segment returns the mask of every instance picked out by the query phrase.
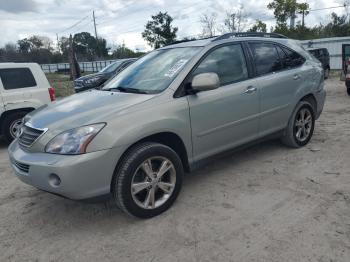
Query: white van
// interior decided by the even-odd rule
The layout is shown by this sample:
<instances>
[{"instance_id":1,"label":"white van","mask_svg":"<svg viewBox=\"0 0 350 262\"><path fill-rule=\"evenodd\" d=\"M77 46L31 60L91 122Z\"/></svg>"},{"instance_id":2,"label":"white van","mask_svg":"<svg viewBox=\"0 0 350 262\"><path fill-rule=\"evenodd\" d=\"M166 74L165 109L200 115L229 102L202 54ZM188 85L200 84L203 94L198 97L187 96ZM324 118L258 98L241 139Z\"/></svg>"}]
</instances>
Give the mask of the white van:
<instances>
[{"instance_id":1,"label":"white van","mask_svg":"<svg viewBox=\"0 0 350 262\"><path fill-rule=\"evenodd\" d=\"M0 133L9 143L13 140L22 123L22 118L28 113L38 108L55 100L55 91L50 85L40 66L35 63L0 63Z\"/></svg>"}]
</instances>

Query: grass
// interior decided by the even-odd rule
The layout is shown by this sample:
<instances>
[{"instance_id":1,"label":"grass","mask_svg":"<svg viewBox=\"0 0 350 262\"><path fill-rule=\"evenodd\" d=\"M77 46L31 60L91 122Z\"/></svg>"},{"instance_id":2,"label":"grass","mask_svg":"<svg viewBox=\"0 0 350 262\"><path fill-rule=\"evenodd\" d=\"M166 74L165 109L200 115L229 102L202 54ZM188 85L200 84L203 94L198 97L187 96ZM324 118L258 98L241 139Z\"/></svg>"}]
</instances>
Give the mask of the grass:
<instances>
[{"instance_id":1,"label":"grass","mask_svg":"<svg viewBox=\"0 0 350 262\"><path fill-rule=\"evenodd\" d=\"M46 74L46 76L50 84L55 90L56 97L65 97L71 95L75 93L73 86L73 81L71 81L69 75L54 73L48 73L50 74Z\"/></svg>"}]
</instances>

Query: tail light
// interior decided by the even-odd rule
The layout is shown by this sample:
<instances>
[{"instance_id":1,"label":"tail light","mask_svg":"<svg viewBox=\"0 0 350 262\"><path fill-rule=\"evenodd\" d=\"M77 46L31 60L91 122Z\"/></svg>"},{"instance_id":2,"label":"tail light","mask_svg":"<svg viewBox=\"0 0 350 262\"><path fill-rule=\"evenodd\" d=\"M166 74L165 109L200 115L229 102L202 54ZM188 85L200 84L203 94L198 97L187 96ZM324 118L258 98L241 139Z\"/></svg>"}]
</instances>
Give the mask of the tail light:
<instances>
[{"instance_id":1,"label":"tail light","mask_svg":"<svg viewBox=\"0 0 350 262\"><path fill-rule=\"evenodd\" d=\"M51 101L55 101L56 97L55 95L55 91L53 87L51 87L48 89L50 98Z\"/></svg>"}]
</instances>

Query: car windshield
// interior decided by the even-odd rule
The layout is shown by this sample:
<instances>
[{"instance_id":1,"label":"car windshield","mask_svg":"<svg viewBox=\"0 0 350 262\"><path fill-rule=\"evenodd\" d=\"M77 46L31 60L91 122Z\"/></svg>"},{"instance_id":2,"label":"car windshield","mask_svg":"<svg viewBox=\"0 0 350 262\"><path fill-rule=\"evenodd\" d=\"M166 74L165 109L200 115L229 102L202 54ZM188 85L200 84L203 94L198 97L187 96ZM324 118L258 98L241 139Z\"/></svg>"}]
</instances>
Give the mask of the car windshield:
<instances>
[{"instance_id":1,"label":"car windshield","mask_svg":"<svg viewBox=\"0 0 350 262\"><path fill-rule=\"evenodd\" d=\"M194 57L201 49L201 47L185 47L183 48L176 48L156 50L146 55L138 60L111 80L109 83L104 86L102 90L110 91L115 89L122 92L145 93L158 93L166 89L188 61Z\"/></svg>"},{"instance_id":2,"label":"car windshield","mask_svg":"<svg viewBox=\"0 0 350 262\"><path fill-rule=\"evenodd\" d=\"M109 73L115 71L122 63L122 61L117 61L119 62L115 62L107 66L100 71L102 73Z\"/></svg>"}]
</instances>

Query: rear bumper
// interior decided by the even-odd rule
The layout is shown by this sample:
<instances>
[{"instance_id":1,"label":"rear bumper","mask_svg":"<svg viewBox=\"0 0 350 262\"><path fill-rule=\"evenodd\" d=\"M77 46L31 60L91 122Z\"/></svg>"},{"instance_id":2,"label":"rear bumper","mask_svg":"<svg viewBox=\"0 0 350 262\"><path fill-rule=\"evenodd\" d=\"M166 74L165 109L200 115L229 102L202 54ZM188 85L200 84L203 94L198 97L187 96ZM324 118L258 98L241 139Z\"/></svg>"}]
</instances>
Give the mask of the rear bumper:
<instances>
[{"instance_id":1,"label":"rear bumper","mask_svg":"<svg viewBox=\"0 0 350 262\"><path fill-rule=\"evenodd\" d=\"M326 92L323 87L322 89L318 91L315 93L315 97L317 102L317 107L316 118L317 120L320 116L323 110L325 102L326 96Z\"/></svg>"},{"instance_id":2,"label":"rear bumper","mask_svg":"<svg viewBox=\"0 0 350 262\"><path fill-rule=\"evenodd\" d=\"M120 149L116 148L73 156L49 154L47 153L28 153L21 149L15 140L9 147L8 151L12 167L17 177L22 181L39 189L68 198L77 200L93 198L110 193L110 186L115 167L119 158L122 153ZM59 177L60 183L57 185L57 177Z\"/></svg>"}]
</instances>

